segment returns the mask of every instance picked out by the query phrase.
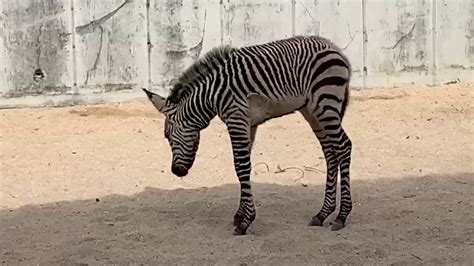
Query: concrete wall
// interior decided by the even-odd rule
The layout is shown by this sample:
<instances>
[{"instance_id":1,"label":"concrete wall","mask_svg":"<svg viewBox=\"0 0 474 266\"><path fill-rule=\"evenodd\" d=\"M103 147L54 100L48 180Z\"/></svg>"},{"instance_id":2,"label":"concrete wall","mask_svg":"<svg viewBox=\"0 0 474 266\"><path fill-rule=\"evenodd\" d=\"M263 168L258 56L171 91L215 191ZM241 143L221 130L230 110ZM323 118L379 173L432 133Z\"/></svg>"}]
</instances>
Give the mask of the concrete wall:
<instances>
[{"instance_id":1,"label":"concrete wall","mask_svg":"<svg viewBox=\"0 0 474 266\"><path fill-rule=\"evenodd\" d=\"M354 87L388 87L406 84L436 84L457 80L461 82L473 82L474 34L474 1L469 0L233 0L5 0L0 0L0 107L78 104L125 100L144 97L140 87L147 87L166 95L170 83L199 56L218 44L248 45L266 42L299 34L314 34L328 37L343 48L354 66Z\"/></svg>"}]
</instances>

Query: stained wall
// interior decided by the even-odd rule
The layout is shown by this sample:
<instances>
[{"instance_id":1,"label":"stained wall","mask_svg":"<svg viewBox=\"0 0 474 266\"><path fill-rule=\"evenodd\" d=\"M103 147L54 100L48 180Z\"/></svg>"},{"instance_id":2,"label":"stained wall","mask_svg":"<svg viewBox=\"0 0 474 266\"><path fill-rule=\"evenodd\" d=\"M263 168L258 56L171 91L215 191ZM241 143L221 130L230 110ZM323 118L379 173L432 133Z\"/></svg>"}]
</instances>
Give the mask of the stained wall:
<instances>
[{"instance_id":1,"label":"stained wall","mask_svg":"<svg viewBox=\"0 0 474 266\"><path fill-rule=\"evenodd\" d=\"M174 79L198 57L216 45L227 44L238 46L251 45L302 34L320 35L331 39L343 49L350 59L354 67L353 88L390 87L409 84L437 84L451 82L473 82L474 34L474 2L470 0L217 0L23 0L0 0L0 108L27 106L68 105L128 100L145 97L139 88L146 87L166 96Z\"/></svg>"}]
</instances>

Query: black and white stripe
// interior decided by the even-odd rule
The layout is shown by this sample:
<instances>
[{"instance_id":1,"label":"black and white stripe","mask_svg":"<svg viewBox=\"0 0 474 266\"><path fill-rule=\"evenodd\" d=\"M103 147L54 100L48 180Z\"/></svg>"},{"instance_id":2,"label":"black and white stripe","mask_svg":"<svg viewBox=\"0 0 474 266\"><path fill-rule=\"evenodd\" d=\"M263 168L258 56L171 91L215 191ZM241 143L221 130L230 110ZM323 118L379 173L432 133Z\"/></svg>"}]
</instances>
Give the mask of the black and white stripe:
<instances>
[{"instance_id":1,"label":"black and white stripe","mask_svg":"<svg viewBox=\"0 0 474 266\"><path fill-rule=\"evenodd\" d=\"M244 234L256 216L250 180L251 166L251 151L258 126L268 120L298 111L310 125L323 150L327 164L327 176L324 203L321 209L308 224L321 226L326 218L336 209L336 187L338 171L341 177L341 193L340 210L332 226L332 230L338 230L344 227L346 219L352 208L350 189L350 165L352 144L341 125L348 102L351 73L350 62L340 49L329 40L319 37L305 37L299 36L264 44L245 47L237 49L226 46L213 49L184 72L166 99L146 90L148 97L160 111L166 115L165 135L169 142L173 152L172 171L177 175L182 176L187 174L193 163L199 143L199 131L208 126L214 116L219 116L226 125L230 136L233 152L235 170L240 182L241 192L239 207L234 217L235 234Z\"/></svg>"}]
</instances>

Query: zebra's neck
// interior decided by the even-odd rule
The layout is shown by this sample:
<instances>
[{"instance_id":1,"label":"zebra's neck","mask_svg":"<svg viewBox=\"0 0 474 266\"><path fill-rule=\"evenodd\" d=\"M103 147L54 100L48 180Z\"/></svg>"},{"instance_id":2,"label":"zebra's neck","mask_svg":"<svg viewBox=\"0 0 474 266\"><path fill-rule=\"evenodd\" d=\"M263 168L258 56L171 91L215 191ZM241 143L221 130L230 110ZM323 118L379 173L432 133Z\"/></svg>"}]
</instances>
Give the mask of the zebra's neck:
<instances>
[{"instance_id":1,"label":"zebra's neck","mask_svg":"<svg viewBox=\"0 0 474 266\"><path fill-rule=\"evenodd\" d=\"M223 89L222 78L219 70L207 74L207 77L203 78L198 84L194 84L194 88L186 98L186 99L177 110L176 116L188 126L197 128L201 130L207 127L212 119L218 114L218 102L215 101L216 95Z\"/></svg>"},{"instance_id":2,"label":"zebra's neck","mask_svg":"<svg viewBox=\"0 0 474 266\"><path fill-rule=\"evenodd\" d=\"M229 103L229 97L233 96L229 87L231 72L230 59L233 49L228 47L221 47L211 51L189 68L185 72L180 79L182 86L177 90L171 93L177 97L183 97L186 99L177 110L177 116L179 120L194 128L198 127L202 129L208 126L210 122L216 115L220 115L226 107L225 105Z\"/></svg>"}]
</instances>

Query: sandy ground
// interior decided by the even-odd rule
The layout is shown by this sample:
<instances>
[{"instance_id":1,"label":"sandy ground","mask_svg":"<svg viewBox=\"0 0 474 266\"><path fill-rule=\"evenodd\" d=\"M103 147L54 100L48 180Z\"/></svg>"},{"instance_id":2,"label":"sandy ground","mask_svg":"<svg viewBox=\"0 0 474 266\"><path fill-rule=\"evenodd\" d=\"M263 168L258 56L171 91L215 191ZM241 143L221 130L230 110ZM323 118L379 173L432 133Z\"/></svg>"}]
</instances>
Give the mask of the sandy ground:
<instances>
[{"instance_id":1,"label":"sandy ground","mask_svg":"<svg viewBox=\"0 0 474 266\"><path fill-rule=\"evenodd\" d=\"M354 92L344 125L354 144L352 171L352 188L354 207L346 228L333 233L327 227L313 228L305 226L322 205L325 176L325 165L320 148L309 127L298 113L268 122L259 130L253 156L253 181L258 216L247 236L233 236L232 216L238 204L239 188L233 169L229 138L221 122L216 119L202 134L202 141L195 166L187 177L180 179L170 173L170 150L163 136L163 117L146 101L140 102L68 108L1 110L0 262L10 265L24 264L65 265L150 263L155 264L247 264L296 265L321 263L448 264L455 262L470 264L474 261L474 132L473 86L450 85L432 88L418 87ZM282 172L278 169L292 168Z\"/></svg>"}]
</instances>

